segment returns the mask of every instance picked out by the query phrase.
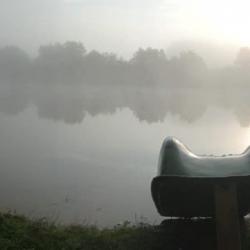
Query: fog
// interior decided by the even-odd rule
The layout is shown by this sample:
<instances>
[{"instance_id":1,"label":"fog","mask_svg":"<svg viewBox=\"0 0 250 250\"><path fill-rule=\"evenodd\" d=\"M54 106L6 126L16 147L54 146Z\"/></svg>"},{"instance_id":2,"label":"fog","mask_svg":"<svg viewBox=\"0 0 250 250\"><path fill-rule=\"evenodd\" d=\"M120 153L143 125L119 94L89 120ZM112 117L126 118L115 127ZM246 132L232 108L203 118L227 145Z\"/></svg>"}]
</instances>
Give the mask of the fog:
<instances>
[{"instance_id":1,"label":"fog","mask_svg":"<svg viewBox=\"0 0 250 250\"><path fill-rule=\"evenodd\" d=\"M176 56L168 56L167 51L150 48L138 49L130 59L126 60L113 54L87 50L82 43L72 41L41 46L36 56L31 56L19 47L7 46L0 49L0 125L1 191L1 210L16 210L31 217L45 216L55 221L69 223L92 223L102 226L113 225L125 220L136 222L142 220L157 224L160 220L153 205L150 193L150 183L156 172L157 160L160 146L165 136L174 135L181 139L198 154L210 154L239 153L250 143L249 122L249 83L250 51L247 47L239 49L234 61L223 67L209 67L201 56L194 52L184 50Z\"/></svg>"},{"instance_id":2,"label":"fog","mask_svg":"<svg viewBox=\"0 0 250 250\"><path fill-rule=\"evenodd\" d=\"M162 142L166 136L175 136L185 143L194 153L217 155L242 152L250 143L250 62L249 9L250 5L245 1L204 1L162 0L158 1L70 0L28 0L24 1L10 0L0 0L0 211L13 211L33 217L45 217L60 223L84 223L111 226L123 221L159 223L163 218L159 217L153 203L150 192L151 179L156 175L158 155Z\"/></svg>"},{"instance_id":3,"label":"fog","mask_svg":"<svg viewBox=\"0 0 250 250\"><path fill-rule=\"evenodd\" d=\"M249 72L250 62L250 49L246 47L240 48L233 62L224 67L209 68L199 55L191 51L182 51L178 56L168 57L164 50L150 48L137 50L131 59L127 60L118 57L114 54L86 50L83 44L76 42L68 42L41 46L37 57L32 58L20 48L11 46L0 48L0 78L1 86L0 111L6 114L17 114L23 111L31 105L35 106L39 117L72 124L82 122L87 113L93 116L100 114L113 114L117 109L130 108L140 121L153 122L163 121L167 114L176 115L185 121L192 122L200 118L209 106L217 106L232 111L239 122L242 126L248 126L250 122L248 107L250 103L248 93L250 76Z\"/></svg>"},{"instance_id":4,"label":"fog","mask_svg":"<svg viewBox=\"0 0 250 250\"><path fill-rule=\"evenodd\" d=\"M1 131L0 135L1 145L0 150L1 165L0 172L1 180L0 185L1 211L9 210L28 215L32 218L47 216L52 221L68 223L81 223L96 224L100 226L110 226L128 220L133 222L144 221L158 224L161 220L158 216L151 199L150 188L151 179L156 173L159 150L163 139L167 135L175 135L184 142L195 152L199 154L209 154L240 153L248 146L250 139L249 129L241 127L232 114L221 109L209 108L202 119L190 124L170 115L162 122L149 124L138 120L129 109L122 109L111 115L102 115L92 116L87 114L82 123L70 124L60 123L38 117L34 107L14 116L0 115Z\"/></svg>"}]
</instances>

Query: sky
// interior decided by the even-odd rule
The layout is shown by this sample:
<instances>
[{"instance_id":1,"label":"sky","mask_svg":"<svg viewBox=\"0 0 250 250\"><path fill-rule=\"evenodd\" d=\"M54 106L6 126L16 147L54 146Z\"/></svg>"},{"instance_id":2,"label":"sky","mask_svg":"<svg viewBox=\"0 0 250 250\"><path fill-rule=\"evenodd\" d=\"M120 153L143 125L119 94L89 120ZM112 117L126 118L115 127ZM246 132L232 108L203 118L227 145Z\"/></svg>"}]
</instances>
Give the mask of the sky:
<instances>
[{"instance_id":1,"label":"sky","mask_svg":"<svg viewBox=\"0 0 250 250\"><path fill-rule=\"evenodd\" d=\"M153 47L166 49L183 41L189 42L191 48L199 50L208 55L212 53L206 53L206 48L217 47L217 58L228 55L228 51L235 52L235 47L244 46L250 42L250 36L248 30L250 19L248 13L249 5L248 1L219 1L191 0L187 1L181 0L160 0L156 1L150 0L130 0L126 1L116 0L55 0L51 1L45 0L0 0L0 19L0 45L12 44L17 45L32 53L36 53L38 47L42 44L67 41L68 40L81 41L89 49L96 49L102 51L114 52L124 57L130 57L138 47Z\"/></svg>"}]
</instances>

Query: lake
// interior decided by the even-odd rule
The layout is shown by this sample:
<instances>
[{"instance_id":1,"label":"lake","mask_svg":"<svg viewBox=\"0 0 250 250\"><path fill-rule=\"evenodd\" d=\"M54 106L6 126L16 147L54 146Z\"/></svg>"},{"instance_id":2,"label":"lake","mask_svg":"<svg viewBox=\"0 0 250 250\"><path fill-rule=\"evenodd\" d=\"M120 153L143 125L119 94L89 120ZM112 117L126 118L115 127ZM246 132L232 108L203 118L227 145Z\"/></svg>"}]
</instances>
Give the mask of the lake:
<instances>
[{"instance_id":1,"label":"lake","mask_svg":"<svg viewBox=\"0 0 250 250\"><path fill-rule=\"evenodd\" d=\"M137 222L141 221L153 223L159 223L162 219L157 213L152 201L150 190L151 179L156 175L158 157L161 144L166 136L176 136L196 154L216 154L241 153L250 143L250 129L240 125L233 112L222 107L210 106L199 118L192 122L184 121L177 115L168 113L162 121L150 122L139 120L135 114L128 108L117 108L115 112L99 114L93 116L87 113L82 121L77 123L68 123L40 118L37 113L35 106L31 106L17 115L7 115L0 112L0 165L0 207L2 211L10 210L27 215L33 218L46 216L52 221L67 223L82 223L95 224L99 226L112 226L126 220Z\"/></svg>"}]
</instances>

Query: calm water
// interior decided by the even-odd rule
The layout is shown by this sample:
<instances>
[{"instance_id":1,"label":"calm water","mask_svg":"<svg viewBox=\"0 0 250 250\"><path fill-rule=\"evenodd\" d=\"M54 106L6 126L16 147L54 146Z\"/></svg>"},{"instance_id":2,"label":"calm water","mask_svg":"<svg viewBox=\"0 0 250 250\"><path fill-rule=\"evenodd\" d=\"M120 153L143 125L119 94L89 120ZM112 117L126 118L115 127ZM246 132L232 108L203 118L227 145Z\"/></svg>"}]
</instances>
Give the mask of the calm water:
<instances>
[{"instance_id":1,"label":"calm water","mask_svg":"<svg viewBox=\"0 0 250 250\"><path fill-rule=\"evenodd\" d=\"M163 122L148 123L139 121L130 109L118 109L114 114L93 116L87 115L81 123L73 124L67 124L39 118L35 108L30 108L15 116L0 115L0 198L2 210L15 210L20 213L24 213L32 217L45 216L53 220L64 222L93 223L102 226L113 225L125 220L138 221L144 218L151 222L157 222L161 220L156 211L152 202L150 191L150 182L156 173L158 156L162 141L167 136L174 135L184 142L191 150L198 154L207 154L241 153L250 143L250 127L241 127L232 112L214 107L210 107L198 120L192 123L184 122L177 116L167 115Z\"/></svg>"}]
</instances>

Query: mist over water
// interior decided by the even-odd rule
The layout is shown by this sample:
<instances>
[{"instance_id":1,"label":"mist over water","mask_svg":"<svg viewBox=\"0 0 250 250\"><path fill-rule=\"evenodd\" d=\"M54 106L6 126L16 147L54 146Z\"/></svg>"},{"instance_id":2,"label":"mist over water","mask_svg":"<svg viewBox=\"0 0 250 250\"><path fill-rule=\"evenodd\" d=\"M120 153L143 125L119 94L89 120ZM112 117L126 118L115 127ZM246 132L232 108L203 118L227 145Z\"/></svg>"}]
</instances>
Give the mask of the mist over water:
<instances>
[{"instance_id":1,"label":"mist over water","mask_svg":"<svg viewBox=\"0 0 250 250\"><path fill-rule=\"evenodd\" d=\"M208 154L241 153L250 142L249 128L241 127L233 115L225 110L216 108L209 108L201 118L191 124L183 121L176 116L168 115L163 122L152 123L140 122L128 108L121 109L112 114L102 114L95 116L87 115L82 123L72 124L61 123L39 118L34 107L28 109L16 116L0 116L1 131L0 136L1 143L0 152L1 165L0 172L1 179L0 186L1 209L5 211L9 209L35 217L45 216L58 222L73 223L94 223L100 226L110 226L126 220L140 221L143 216L150 222L157 223L161 221L157 214L152 201L150 191L151 179L156 175L158 155L161 143L165 136L175 135L190 147L193 152L200 154Z\"/></svg>"},{"instance_id":2,"label":"mist over water","mask_svg":"<svg viewBox=\"0 0 250 250\"><path fill-rule=\"evenodd\" d=\"M214 154L241 153L250 143L250 113L249 108L250 52L249 48L241 48L233 61L222 67L211 67L206 64L204 59L192 51L184 51L176 56L171 56L163 50L149 48L137 50L132 58L125 60L115 55L96 51L87 51L80 42L67 42L41 46L36 57L32 57L18 47L2 47L0 51L0 209L10 209L33 217L42 216L67 223L74 222L96 223L102 226L113 225L125 220L134 221L144 217L151 222L160 221L152 201L150 191L151 180L156 175L158 155L163 138L172 135L178 137L196 154Z\"/></svg>"},{"instance_id":3,"label":"mist over water","mask_svg":"<svg viewBox=\"0 0 250 250\"><path fill-rule=\"evenodd\" d=\"M101 53L94 51L87 52L84 46L78 42L67 42L41 46L37 57L31 58L22 50L17 47L5 47L0 50L0 112L7 114L18 114L31 105L35 105L39 117L72 124L82 122L87 113L93 116L100 114L111 114L121 108L130 108L140 121L153 122L163 121L167 114L177 115L184 121L193 122L202 116L208 107L213 106L222 107L233 112L239 122L243 126L248 126L250 122L248 107L249 106L250 54L250 48L241 48L234 61L227 66L220 68L209 68L201 57L192 51L185 51L174 57L168 57L164 51L150 48L137 50L130 60L119 59L115 54Z\"/></svg>"}]
</instances>

